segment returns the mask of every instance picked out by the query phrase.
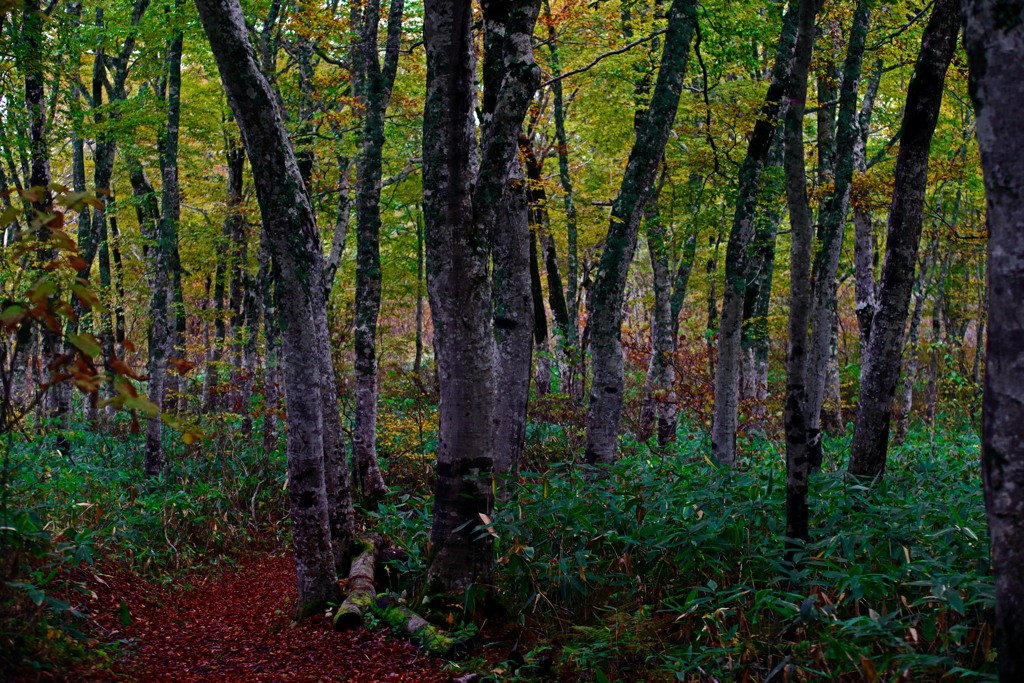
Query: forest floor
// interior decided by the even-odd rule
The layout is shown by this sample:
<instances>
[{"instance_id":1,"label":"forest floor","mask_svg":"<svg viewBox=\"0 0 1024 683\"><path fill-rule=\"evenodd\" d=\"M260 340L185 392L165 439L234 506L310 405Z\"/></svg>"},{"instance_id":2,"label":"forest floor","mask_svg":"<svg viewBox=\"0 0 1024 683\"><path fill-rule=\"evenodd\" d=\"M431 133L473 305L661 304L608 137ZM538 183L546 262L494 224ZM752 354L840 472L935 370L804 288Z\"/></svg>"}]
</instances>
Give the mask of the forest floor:
<instances>
[{"instance_id":1,"label":"forest floor","mask_svg":"<svg viewBox=\"0 0 1024 683\"><path fill-rule=\"evenodd\" d=\"M68 680L115 681L173 681L177 683L196 681L343 681L347 683L440 683L450 679L439 659L431 659L408 642L383 633L359 629L335 633L326 616L317 616L297 625L290 618L296 597L294 565L291 554L260 555L243 556L236 567L216 572L208 578L194 574L189 583L170 588L160 587L123 571L98 569L88 583L97 595L88 607L103 640L123 643L119 656L105 668L74 672Z\"/></svg>"}]
</instances>

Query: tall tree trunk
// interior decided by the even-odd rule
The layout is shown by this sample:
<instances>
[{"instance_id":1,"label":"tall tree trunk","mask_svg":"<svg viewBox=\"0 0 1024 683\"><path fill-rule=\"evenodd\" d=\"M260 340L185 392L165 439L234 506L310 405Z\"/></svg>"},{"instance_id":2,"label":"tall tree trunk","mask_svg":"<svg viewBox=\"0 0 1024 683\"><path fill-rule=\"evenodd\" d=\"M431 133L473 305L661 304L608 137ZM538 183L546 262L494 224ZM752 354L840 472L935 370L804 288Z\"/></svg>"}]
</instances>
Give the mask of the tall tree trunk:
<instances>
[{"instance_id":1,"label":"tall tree trunk","mask_svg":"<svg viewBox=\"0 0 1024 683\"><path fill-rule=\"evenodd\" d=\"M264 338L264 390L265 412L263 436L263 448L268 458L270 453L275 452L278 446L278 414L280 407L280 335L274 283L280 276L274 272L266 231L261 231L261 240L259 260L259 285L262 298Z\"/></svg>"},{"instance_id":2,"label":"tall tree trunk","mask_svg":"<svg viewBox=\"0 0 1024 683\"><path fill-rule=\"evenodd\" d=\"M228 272L228 251L233 237L238 230L236 223L244 220L240 212L243 198L245 153L240 141L235 139L232 132L226 131L227 193L226 214L215 266L213 302L215 334L209 352L204 388L204 411L216 411L221 403L218 395L220 380L220 367L226 335L226 322L224 312L224 302Z\"/></svg>"},{"instance_id":3,"label":"tall tree trunk","mask_svg":"<svg viewBox=\"0 0 1024 683\"><path fill-rule=\"evenodd\" d=\"M515 0L485 4L485 18L496 23L485 34L505 36L503 41L487 41L485 69L500 68L505 75L499 92L487 90L486 120L478 154L474 122L474 73L471 1L428 0L425 4L424 35L427 57L427 95L424 115L423 170L425 233L428 283L440 382L440 421L431 543L433 554L428 572L428 584L445 591L461 591L476 583L488 584L493 568L491 536L474 531L482 516L491 514L493 503L491 487L495 377L494 337L491 327L491 288L488 279L489 243L511 165L518 151L516 142L528 105L539 80L539 70L533 60L530 38L538 9L535 2ZM474 182L473 167L478 160L478 171ZM501 55L492 54L500 46Z\"/></svg>"},{"instance_id":4,"label":"tall tree trunk","mask_svg":"<svg viewBox=\"0 0 1024 683\"><path fill-rule=\"evenodd\" d=\"M954 52L959 28L959 0L937 0L923 36L922 46L908 90L899 154L897 159L887 237L886 252L879 288L879 306L874 316L866 358L862 358L860 398L848 470L853 476L877 478L885 469L893 398L900 371L902 346L919 247L931 141L937 123L946 73Z\"/></svg>"},{"instance_id":5,"label":"tall tree trunk","mask_svg":"<svg viewBox=\"0 0 1024 683\"><path fill-rule=\"evenodd\" d=\"M813 236L813 225L807 194L803 127L809 67L813 50L814 24L817 7L817 0L800 0L797 36L792 65L785 89L790 104L785 117L785 147L784 160L791 231L789 336L786 364L787 386L784 409L784 425L786 441L786 535L791 539L807 540L809 536L808 482L810 471L806 386L808 367L808 327L811 309L811 259Z\"/></svg>"},{"instance_id":6,"label":"tall tree trunk","mask_svg":"<svg viewBox=\"0 0 1024 683\"><path fill-rule=\"evenodd\" d=\"M497 477L514 477L518 475L520 458L525 439L527 406L529 394L534 322L533 290L531 284L531 236L528 218L529 206L522 166L517 157L513 163L491 238L493 267L492 281L493 325L496 349L494 421L494 472ZM505 501L512 495L512 482L498 482L499 497Z\"/></svg>"},{"instance_id":7,"label":"tall tree trunk","mask_svg":"<svg viewBox=\"0 0 1024 683\"><path fill-rule=\"evenodd\" d=\"M966 0L964 10L966 43L986 193L988 237L989 321L983 412L982 468L995 571L996 615L995 623L1000 679L1002 683L1024 680L1024 478L1024 349L1019 341L1024 335L1024 234L1021 230L1024 220L1024 142L1019 131L1020 114L1024 105L1024 10L1020 1Z\"/></svg>"},{"instance_id":8,"label":"tall tree trunk","mask_svg":"<svg viewBox=\"0 0 1024 683\"><path fill-rule=\"evenodd\" d=\"M740 398L752 402L750 415L758 429L767 412L765 402L768 396L768 382L770 339L768 320L771 304L771 287L773 279L778 229L785 212L785 172L783 166L783 138L784 126L777 126L767 169L762 174L758 201L761 211L757 214L755 234L751 245L752 255L747 276L741 337L742 359Z\"/></svg>"},{"instance_id":9,"label":"tall tree trunk","mask_svg":"<svg viewBox=\"0 0 1024 683\"><path fill-rule=\"evenodd\" d=\"M559 180L563 193L563 203L566 216L567 254L567 265L565 295L567 316L569 323L565 340L569 359L569 371L567 379L568 392L572 398L580 401L583 397L583 356L585 352L578 328L580 299L577 213L568 157L568 142L565 124L565 105L562 83L559 79L561 72L557 35L551 12L549 0L544 0L544 12L548 35L549 64L554 80L551 86L553 97L552 109L555 126L556 147L559 164ZM553 290L549 289L549 297Z\"/></svg>"},{"instance_id":10,"label":"tall tree trunk","mask_svg":"<svg viewBox=\"0 0 1024 683\"><path fill-rule=\"evenodd\" d=\"M856 313L858 322L861 356L867 350L871 324L877 304L876 299L874 233L871 215L871 208L868 198L859 193L861 196L852 196L854 226L855 230L854 255ZM865 173L867 165L866 150L870 122L877 93L883 73L882 61L876 61L874 73L866 88L858 120L858 132L854 149L854 166L857 177Z\"/></svg>"},{"instance_id":11,"label":"tall tree trunk","mask_svg":"<svg viewBox=\"0 0 1024 683\"><path fill-rule=\"evenodd\" d=\"M613 204L609 229L594 286L594 305L588 312L592 333L593 374L586 430L586 459L588 463L610 464L616 456L624 377L621 331L622 305L627 274L635 249L638 227L648 198L674 121L686 68L690 45L696 23L696 4L694 0L673 0L668 16L668 24L661 64L648 112L638 130L618 195Z\"/></svg>"},{"instance_id":12,"label":"tall tree trunk","mask_svg":"<svg viewBox=\"0 0 1024 683\"><path fill-rule=\"evenodd\" d=\"M321 381L330 358L324 360L323 333L317 326L326 318L323 263L314 216L274 94L258 67L238 0L197 0L196 4L250 159L257 195L272 257L281 306L279 312L282 332L287 420L289 494L298 590L297 614L306 617L338 597L335 555L347 555L349 548L332 547L328 496L325 484L324 402Z\"/></svg>"},{"instance_id":13,"label":"tall tree trunk","mask_svg":"<svg viewBox=\"0 0 1024 683\"><path fill-rule=\"evenodd\" d=\"M674 390L675 376L674 355L677 343L672 303L673 293L673 279L669 264L666 230L656 206L652 204L645 221L647 240L652 270L655 301L651 327L652 347L651 357L646 376L642 406L637 437L643 441L649 439L656 423L659 446L665 446L675 438L678 410Z\"/></svg>"},{"instance_id":14,"label":"tall tree trunk","mask_svg":"<svg viewBox=\"0 0 1024 683\"><path fill-rule=\"evenodd\" d=\"M424 233L422 209L420 206L416 216L417 264L416 298L415 321L416 326L415 351L413 371L418 381L422 382L423 344L425 279L424 266Z\"/></svg>"},{"instance_id":15,"label":"tall tree trunk","mask_svg":"<svg viewBox=\"0 0 1024 683\"><path fill-rule=\"evenodd\" d=\"M839 118L836 130L836 148L834 156L834 188L819 214L820 226L818 240L821 244L815 257L812 275L813 291L809 364L807 376L807 405L810 435L813 442L812 467L821 467L820 433L822 408L830 378L830 363L834 353L836 317L837 273L842 246L854 167L854 152L859 135L858 118L858 93L872 4L869 0L859 0L853 18L839 96Z\"/></svg>"},{"instance_id":16,"label":"tall tree trunk","mask_svg":"<svg viewBox=\"0 0 1024 683\"><path fill-rule=\"evenodd\" d=\"M167 63L168 72L167 89L168 110L166 128L163 133L161 167L162 182L161 213L155 247L154 272L151 306L152 316L152 332L150 342L149 401L163 411L168 379L168 362L174 351L177 334L174 311L169 309L169 304L177 299L173 291L168 291L167 286L173 287L176 276L180 287L180 261L177 257L177 225L180 218L180 206L178 168L178 151L183 35L181 30L176 30L168 46ZM162 428L161 415L154 415L148 419L144 470L149 477L156 477L163 471L166 461L162 446Z\"/></svg>"},{"instance_id":17,"label":"tall tree trunk","mask_svg":"<svg viewBox=\"0 0 1024 683\"><path fill-rule=\"evenodd\" d=\"M388 492L378 464L376 445L378 382L376 339L381 300L380 227L380 203L385 117L396 73L401 37L403 0L392 0L383 68L378 59L379 0L370 0L363 9L364 14L356 63L362 85L360 95L364 109L361 149L357 162L356 214L357 218L357 260L355 306L355 422L353 432L353 453L359 486L365 499L371 504L379 500Z\"/></svg>"},{"instance_id":18,"label":"tall tree trunk","mask_svg":"<svg viewBox=\"0 0 1024 683\"><path fill-rule=\"evenodd\" d=\"M736 439L742 344L743 312L748 282L751 278L751 242L755 233L755 220L758 191L762 171L771 151L782 100L783 89L793 61L792 56L796 40L798 11L792 5L784 18L770 85L749 142L747 152L740 170L739 185L735 212L726 251L725 283L718 339L718 358L715 386L714 416L711 434L713 454L719 463L732 466L736 458Z\"/></svg>"},{"instance_id":19,"label":"tall tree trunk","mask_svg":"<svg viewBox=\"0 0 1024 683\"><path fill-rule=\"evenodd\" d=\"M894 440L899 444L903 443L907 435L913 404L913 389L919 366L919 351L918 346L919 330L923 315L928 283L927 275L930 260L926 257L919 267L919 272L913 294L913 310L911 316L910 326L905 345L907 351L906 365L903 376L903 384L896 409L897 426ZM937 239L935 243L937 250Z\"/></svg>"}]
</instances>

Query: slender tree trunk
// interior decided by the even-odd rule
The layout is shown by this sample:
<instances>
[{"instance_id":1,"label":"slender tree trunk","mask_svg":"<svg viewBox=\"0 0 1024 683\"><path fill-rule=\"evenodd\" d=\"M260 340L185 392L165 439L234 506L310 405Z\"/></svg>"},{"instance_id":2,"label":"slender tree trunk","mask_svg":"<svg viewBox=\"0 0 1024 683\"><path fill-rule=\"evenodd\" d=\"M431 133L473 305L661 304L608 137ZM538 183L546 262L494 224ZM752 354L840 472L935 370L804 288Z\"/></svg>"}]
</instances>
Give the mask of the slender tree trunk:
<instances>
[{"instance_id":1,"label":"slender tree trunk","mask_svg":"<svg viewBox=\"0 0 1024 683\"><path fill-rule=\"evenodd\" d=\"M335 555L347 555L349 548L332 547L329 502L325 482L324 400L321 383L330 358L324 358L323 330L317 328L326 318L323 263L315 221L292 148L272 90L258 67L238 0L197 0L197 6L250 159L257 192L282 307L279 312L284 346L283 355L287 417L289 494L298 590L298 614L303 617L317 612L328 601L338 599Z\"/></svg>"},{"instance_id":2,"label":"slender tree trunk","mask_svg":"<svg viewBox=\"0 0 1024 683\"><path fill-rule=\"evenodd\" d=\"M548 327L538 260L537 230L540 226L532 219L529 243L530 277L532 300L534 347L535 364L534 383L536 396L541 397L547 395L551 388L551 357L548 339ZM533 211L531 206L531 217Z\"/></svg>"},{"instance_id":3,"label":"slender tree trunk","mask_svg":"<svg viewBox=\"0 0 1024 683\"><path fill-rule=\"evenodd\" d=\"M913 296L913 311L911 315L910 327L905 345L907 358L903 378L903 385L899 398L897 409L897 424L895 442L902 445L907 435L913 404L913 389L919 366L919 352L918 345L920 324L923 318L924 302L926 298L928 262L927 258L919 267L919 273Z\"/></svg>"},{"instance_id":4,"label":"slender tree trunk","mask_svg":"<svg viewBox=\"0 0 1024 683\"><path fill-rule=\"evenodd\" d=\"M908 88L907 101L902 127L903 132L897 161L885 256L879 288L879 306L874 316L866 358L862 359L860 398L850 456L849 473L858 477L876 478L885 470L893 398L900 371L902 346L920 241L930 145L937 122L946 73L954 51L959 27L959 0L937 0L925 32L915 71Z\"/></svg>"},{"instance_id":5,"label":"slender tree trunk","mask_svg":"<svg viewBox=\"0 0 1024 683\"><path fill-rule=\"evenodd\" d=\"M638 228L649 195L674 121L686 68L690 45L696 23L696 3L692 0L673 0L668 16L668 25L660 69L648 112L638 130L618 195L613 204L609 229L594 286L594 307L587 310L592 330L593 375L586 431L586 459L588 463L610 464L616 456L624 377L621 331L622 305L628 269L634 253Z\"/></svg>"},{"instance_id":6,"label":"slender tree trunk","mask_svg":"<svg viewBox=\"0 0 1024 683\"><path fill-rule=\"evenodd\" d=\"M834 157L834 188L819 214L820 228L818 238L821 244L815 258L812 275L813 291L809 364L807 379L807 405L810 435L813 442L812 467L821 467L820 433L822 408L831 376L829 365L834 354L836 317L837 273L842 246L854 167L854 152L859 135L858 118L858 93L872 4L869 0L859 0L853 18L839 96L839 118L836 130L836 147Z\"/></svg>"},{"instance_id":7,"label":"slender tree trunk","mask_svg":"<svg viewBox=\"0 0 1024 683\"><path fill-rule=\"evenodd\" d=\"M178 151L183 33L177 29L170 41L167 58L168 77L167 86L168 121L163 136L161 165L162 179L161 213L155 249L154 272L151 306L153 320L150 344L149 401L163 411L168 379L168 361L173 353L178 333L173 310L169 310L169 302L177 303L178 296L166 288L175 286L173 281L176 277L180 287L180 261L177 257L177 225L180 218L180 206L178 168ZM162 428L161 415L153 415L148 419L144 468L147 476L156 477L165 469L166 461L162 446Z\"/></svg>"},{"instance_id":8,"label":"slender tree trunk","mask_svg":"<svg viewBox=\"0 0 1024 683\"><path fill-rule=\"evenodd\" d=\"M854 255L856 312L859 332L861 355L867 350L871 324L877 304L876 299L874 233L871 215L871 209L868 198L862 195L851 197L855 230ZM874 104L883 71L882 62L877 61L873 75L867 87L858 119L858 132L854 149L854 167L857 175L863 175L866 170L866 147Z\"/></svg>"},{"instance_id":9,"label":"slender tree trunk","mask_svg":"<svg viewBox=\"0 0 1024 683\"><path fill-rule=\"evenodd\" d=\"M281 277L273 271L273 265L266 231L262 231L259 260L259 281L263 310L264 345L264 385L265 413L263 437L263 448L267 456L278 449L278 414L280 407L280 335L274 283Z\"/></svg>"},{"instance_id":10,"label":"slender tree trunk","mask_svg":"<svg viewBox=\"0 0 1024 683\"><path fill-rule=\"evenodd\" d=\"M810 472L806 386L808 367L808 327L811 309L811 258L813 235L812 218L807 196L803 127L809 67L813 49L816 0L800 0L797 39L785 92L790 102L785 119L785 148L784 159L791 230L789 335L786 366L787 384L784 411L784 425L786 440L786 517L787 537L806 541L809 537L808 481Z\"/></svg>"},{"instance_id":11,"label":"slender tree trunk","mask_svg":"<svg viewBox=\"0 0 1024 683\"><path fill-rule=\"evenodd\" d=\"M371 503L381 500L387 491L377 460L376 439L378 387L378 370L376 339L381 297L381 269L379 247L381 219L380 206L384 120L396 74L401 35L403 0L393 0L389 16L385 61L382 68L378 60L379 0L370 0L363 9L364 15L359 47L357 51L361 85L360 94L365 111L362 131L361 152L357 160L358 179L356 197L357 235L357 262L355 304L355 422L353 432L353 453L359 486L365 499Z\"/></svg>"},{"instance_id":12,"label":"slender tree trunk","mask_svg":"<svg viewBox=\"0 0 1024 683\"><path fill-rule=\"evenodd\" d=\"M743 311L748 283L751 278L751 241L754 237L757 199L762 171L771 151L782 100L783 89L793 61L792 56L796 40L798 11L792 6L784 18L770 85L749 142L746 156L740 170L739 186L735 212L726 252L725 283L718 339L718 358L715 386L714 416L711 434L713 454L719 463L732 466L736 458L736 436L742 348Z\"/></svg>"},{"instance_id":13,"label":"slender tree trunk","mask_svg":"<svg viewBox=\"0 0 1024 683\"><path fill-rule=\"evenodd\" d=\"M1024 495L1024 453L1020 445L1024 440L1024 349L1020 341L1024 332L1024 233L1020 230L1024 222L1024 145L1019 130L1020 113L1024 104L1024 9L1019 1L1007 3L993 0L966 0L964 10L966 42L986 193L988 237L988 336L983 413L982 469L995 572L996 614L995 625L1001 683L1024 680Z\"/></svg>"},{"instance_id":14,"label":"slender tree trunk","mask_svg":"<svg viewBox=\"0 0 1024 683\"><path fill-rule=\"evenodd\" d=\"M236 233L240 231L238 223L244 221L241 211L243 197L245 152L241 145L240 140L236 140L231 132L225 132L227 171L227 210L215 267L213 302L215 329L214 339L210 349L204 388L204 410L209 411L217 410L221 403L219 394L220 388L220 367L226 335L226 324L224 306L224 301L228 271L228 249Z\"/></svg>"},{"instance_id":15,"label":"slender tree trunk","mask_svg":"<svg viewBox=\"0 0 1024 683\"><path fill-rule=\"evenodd\" d=\"M423 343L425 278L424 267L424 234L422 208L420 207L416 214L417 264L416 307L415 314L416 326L415 351L413 371L417 379L422 383Z\"/></svg>"},{"instance_id":16,"label":"slender tree trunk","mask_svg":"<svg viewBox=\"0 0 1024 683\"><path fill-rule=\"evenodd\" d=\"M637 438L644 441L651 437L656 423L659 446L665 446L675 438L678 411L674 387L676 377L673 363L676 346L675 324L672 305L673 289L672 275L670 271L665 227L656 206L652 204L645 222L648 247L653 275L654 307L651 330L652 344L651 358L647 372Z\"/></svg>"},{"instance_id":17,"label":"slender tree trunk","mask_svg":"<svg viewBox=\"0 0 1024 683\"><path fill-rule=\"evenodd\" d=\"M753 251L746 284L741 341L743 356L741 376L740 398L751 402L750 415L758 429L766 416L766 400L768 396L768 382L770 339L768 320L771 304L771 287L773 279L778 229L785 212L785 172L783 166L783 126L776 126L775 139L767 168L762 175L758 202L761 208L756 218L756 229L751 247Z\"/></svg>"},{"instance_id":18,"label":"slender tree trunk","mask_svg":"<svg viewBox=\"0 0 1024 683\"><path fill-rule=\"evenodd\" d=\"M569 358L569 371L567 379L568 392L573 399L582 400L585 370L583 366L585 350L578 330L580 309L578 238L577 215L568 155L568 138L565 125L565 104L561 79L552 83L553 102L552 107L555 126L556 147L559 163L559 180L563 193L563 203L566 216L567 244L567 266L565 294L567 316L569 324L565 341ZM544 14L548 33L549 65L553 78L557 79L561 74L557 35L548 0L544 0ZM554 290L549 287L549 297Z\"/></svg>"},{"instance_id":19,"label":"slender tree trunk","mask_svg":"<svg viewBox=\"0 0 1024 683\"><path fill-rule=\"evenodd\" d=\"M525 439L527 405L529 397L531 358L533 349L534 309L531 282L531 236L528 219L529 206L523 170L517 157L513 163L491 238L493 267L492 284L493 321L496 350L494 421L494 472L497 477L517 477L519 470L519 462ZM499 497L507 501L512 495L512 484L499 481Z\"/></svg>"}]
</instances>

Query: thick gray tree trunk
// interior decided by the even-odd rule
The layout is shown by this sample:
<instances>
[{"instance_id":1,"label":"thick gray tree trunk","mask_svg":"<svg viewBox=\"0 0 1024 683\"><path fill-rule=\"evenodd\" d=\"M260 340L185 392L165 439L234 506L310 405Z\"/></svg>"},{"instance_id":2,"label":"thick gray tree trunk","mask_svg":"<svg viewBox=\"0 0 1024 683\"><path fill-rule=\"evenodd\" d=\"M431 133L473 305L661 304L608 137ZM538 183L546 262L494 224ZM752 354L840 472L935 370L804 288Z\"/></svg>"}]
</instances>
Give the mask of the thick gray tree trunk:
<instances>
[{"instance_id":1,"label":"thick gray tree trunk","mask_svg":"<svg viewBox=\"0 0 1024 683\"><path fill-rule=\"evenodd\" d=\"M484 33L504 35L503 41L487 41L486 69L500 68L505 75L499 91L489 90L481 144L478 152L474 119L474 78L472 4L467 0L425 2L424 35L427 58L427 95L424 115L423 172L427 281L434 326L440 388L439 438L428 584L443 591L459 592L475 584L488 584L493 570L492 537L474 530L492 510L493 427L496 378L494 338L491 321L491 285L488 278L489 244L511 164L517 155L517 139L527 108L540 77L532 56L531 37L537 13L537 2L511 0L485 5L485 17L501 24ZM492 52L500 46L500 58Z\"/></svg>"},{"instance_id":2,"label":"thick gray tree trunk","mask_svg":"<svg viewBox=\"0 0 1024 683\"><path fill-rule=\"evenodd\" d=\"M885 469L893 399L900 372L902 350L922 226L930 146L938 118L946 72L954 52L959 28L959 0L937 0L923 36L923 42L908 90L899 153L897 159L888 228L886 250L878 294L878 308L874 315L866 354L861 361L861 386L848 472L853 475L868 478L878 477Z\"/></svg>"},{"instance_id":3,"label":"thick gray tree trunk","mask_svg":"<svg viewBox=\"0 0 1024 683\"><path fill-rule=\"evenodd\" d=\"M1024 139L1020 134L1020 117L1024 104L1024 5L1021 1L964 0L965 36L986 192L988 239L989 316L983 414L982 466L995 572L996 628L1000 681L1006 683L1024 680L1024 485L1024 348L1020 342L1024 334L1024 200Z\"/></svg>"},{"instance_id":4,"label":"thick gray tree trunk","mask_svg":"<svg viewBox=\"0 0 1024 683\"><path fill-rule=\"evenodd\" d=\"M781 106L783 90L793 62L792 56L796 42L798 13L794 5L785 15L774 64L771 82L748 145L747 152L740 170L739 185L735 212L726 251L725 283L718 339L718 360L715 378L715 394L714 415L711 433L713 455L719 463L732 466L736 457L737 417L741 369L743 312L748 282L751 278L751 242L755 233L755 219L760 176L771 151Z\"/></svg>"},{"instance_id":5,"label":"thick gray tree trunk","mask_svg":"<svg viewBox=\"0 0 1024 683\"><path fill-rule=\"evenodd\" d=\"M623 398L624 369L621 342L622 306L627 275L635 250L638 228L676 115L692 38L696 24L696 0L674 0L668 12L668 26L657 80L647 114L638 129L618 195L613 204L609 229L594 285L593 306L588 308L591 335L590 346L593 357L593 375L587 421L585 458L589 464L610 464L615 460Z\"/></svg>"},{"instance_id":6,"label":"thick gray tree trunk","mask_svg":"<svg viewBox=\"0 0 1024 683\"><path fill-rule=\"evenodd\" d=\"M370 0L363 9L363 19L358 48L354 52L360 85L359 93L364 113L360 153L357 159L356 213L357 221L357 262L355 304L355 417L352 440L357 482L366 501L373 504L388 492L378 463L376 446L378 379L376 340L381 298L381 270L379 246L381 221L380 204L385 117L397 71L402 26L403 0L392 0L383 67L378 57L378 35L380 20L380 0Z\"/></svg>"},{"instance_id":7,"label":"thick gray tree trunk","mask_svg":"<svg viewBox=\"0 0 1024 683\"><path fill-rule=\"evenodd\" d=\"M238 0L197 0L201 21L208 36L253 169L253 174L279 292L288 433L288 486L298 589L297 613L304 617L319 611L327 601L338 599L335 555L347 556L349 548L332 547L329 508L325 479L324 405L336 397L324 397L321 384L330 359L324 359L323 330L318 328L326 319L326 305L323 290L323 261L313 213L274 94L258 66Z\"/></svg>"}]
</instances>

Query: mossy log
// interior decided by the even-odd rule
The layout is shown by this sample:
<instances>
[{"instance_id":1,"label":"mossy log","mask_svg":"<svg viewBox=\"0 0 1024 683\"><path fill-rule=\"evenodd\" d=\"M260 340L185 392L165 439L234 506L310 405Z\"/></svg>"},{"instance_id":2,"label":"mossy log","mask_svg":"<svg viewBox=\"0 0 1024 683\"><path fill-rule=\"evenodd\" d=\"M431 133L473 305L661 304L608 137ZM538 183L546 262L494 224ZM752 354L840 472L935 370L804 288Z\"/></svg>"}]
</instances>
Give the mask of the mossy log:
<instances>
[{"instance_id":1,"label":"mossy log","mask_svg":"<svg viewBox=\"0 0 1024 683\"><path fill-rule=\"evenodd\" d=\"M463 643L441 629L431 624L408 608L397 599L389 595L381 595L376 598L371 608L372 613L392 628L407 635L415 642L432 654L443 657L450 657L463 647Z\"/></svg>"},{"instance_id":2,"label":"mossy log","mask_svg":"<svg viewBox=\"0 0 1024 683\"><path fill-rule=\"evenodd\" d=\"M357 541L359 553L351 565L349 575L349 594L334 616L333 623L335 630L344 630L356 627L362 624L364 616L370 609L376 596L376 591L374 582L375 568L382 543L378 536L368 536Z\"/></svg>"}]
</instances>

